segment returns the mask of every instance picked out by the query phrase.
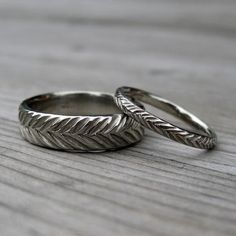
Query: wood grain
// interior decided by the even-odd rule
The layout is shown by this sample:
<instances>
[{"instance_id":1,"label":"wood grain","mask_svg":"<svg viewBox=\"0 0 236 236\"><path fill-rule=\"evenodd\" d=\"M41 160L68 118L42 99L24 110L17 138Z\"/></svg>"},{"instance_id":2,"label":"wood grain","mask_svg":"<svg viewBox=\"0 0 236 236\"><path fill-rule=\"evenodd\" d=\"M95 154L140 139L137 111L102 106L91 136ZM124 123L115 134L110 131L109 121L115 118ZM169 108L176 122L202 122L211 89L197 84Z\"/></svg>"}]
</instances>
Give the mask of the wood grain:
<instances>
[{"instance_id":1,"label":"wood grain","mask_svg":"<svg viewBox=\"0 0 236 236\"><path fill-rule=\"evenodd\" d=\"M208 235L236 235L236 110L235 106L236 98L236 40L236 2L232 0L209 0L205 1L167 0L122 0L118 1L104 0L97 1L55 0L50 1L14 0L0 0L0 168L0 234L4 236L21 235L130 235ZM181 145L148 131L142 142L133 147L115 152L109 152L101 154L77 154L54 151L34 146L24 141L20 136L18 129L17 108L22 99L34 95L51 91L72 90L90 90L112 92L120 85L126 85L144 88L176 102L182 105L213 126L218 135L219 144L214 151L204 152Z\"/></svg>"}]
</instances>

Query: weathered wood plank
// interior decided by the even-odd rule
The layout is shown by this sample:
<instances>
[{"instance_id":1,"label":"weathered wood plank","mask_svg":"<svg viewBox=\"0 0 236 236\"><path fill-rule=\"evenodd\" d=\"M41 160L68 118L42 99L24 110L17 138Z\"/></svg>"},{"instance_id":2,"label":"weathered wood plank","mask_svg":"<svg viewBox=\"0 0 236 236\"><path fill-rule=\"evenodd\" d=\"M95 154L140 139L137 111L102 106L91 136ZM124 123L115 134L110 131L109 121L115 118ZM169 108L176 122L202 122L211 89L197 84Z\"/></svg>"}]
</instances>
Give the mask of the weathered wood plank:
<instances>
[{"instance_id":1,"label":"weathered wood plank","mask_svg":"<svg viewBox=\"0 0 236 236\"><path fill-rule=\"evenodd\" d=\"M163 0L153 1L155 0L141 1L126 0L116 1L105 0L97 1L91 0L87 1L63 0L53 0L49 2L45 0L38 2L39 1L24 0L20 2L16 0L12 1L2 0L1 2L0 17L4 19L31 19L38 19L42 21L48 21L72 24L79 24L106 25L110 26L115 25L129 26L164 27L169 27L173 29L177 29L182 28L191 30L204 31L206 33L221 33L224 35L235 36L235 22L236 4L234 0L225 0L224 2L217 0L194 1L178 0L174 1L170 0Z\"/></svg>"},{"instance_id":2,"label":"weathered wood plank","mask_svg":"<svg viewBox=\"0 0 236 236\"><path fill-rule=\"evenodd\" d=\"M0 5L0 191L0 234L5 236L12 235L164 235L236 235L236 129L235 116L236 87L235 78L236 44L235 40L236 2L232 0L222 1L192 1L180 0L174 1L132 0L110 1L106 0L96 1L61 1L1 0ZM144 140L136 146L115 152L99 154L76 154L54 151L34 146L22 140L18 132L17 109L20 101L26 97L50 91L71 90L95 90L113 92L119 85L130 85L147 89L175 101L198 115L213 126L216 130L219 138L219 144L215 151L204 152L183 146L147 131Z\"/></svg>"}]
</instances>

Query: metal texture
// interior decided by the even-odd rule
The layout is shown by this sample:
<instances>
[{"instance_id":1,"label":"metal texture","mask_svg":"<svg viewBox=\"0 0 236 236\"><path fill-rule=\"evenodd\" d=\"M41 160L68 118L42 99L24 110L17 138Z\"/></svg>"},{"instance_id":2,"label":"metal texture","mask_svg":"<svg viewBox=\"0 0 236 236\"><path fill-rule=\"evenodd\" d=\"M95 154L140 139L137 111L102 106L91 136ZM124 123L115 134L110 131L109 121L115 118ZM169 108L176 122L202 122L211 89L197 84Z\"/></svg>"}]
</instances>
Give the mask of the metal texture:
<instances>
[{"instance_id":1,"label":"metal texture","mask_svg":"<svg viewBox=\"0 0 236 236\"><path fill-rule=\"evenodd\" d=\"M115 105L113 96L109 94L90 92L63 92L61 93L55 93L40 95L26 100L22 102L19 108L19 112L20 128L22 136L31 143L41 146L68 151L85 152L98 152L119 149L136 143L142 139L144 132L143 127L131 118L122 113ZM97 114L101 111L101 115ZM90 115L85 115L87 113Z\"/></svg>"},{"instance_id":2,"label":"metal texture","mask_svg":"<svg viewBox=\"0 0 236 236\"><path fill-rule=\"evenodd\" d=\"M212 129L211 129L203 122L195 116L184 109L173 103L169 101L147 92L139 89L127 87L122 87L117 89L116 94L116 102L119 108L126 114L141 124L145 127L173 140L183 144L197 148L206 149L212 149L216 144L217 140L216 135ZM160 109L179 118L196 129L196 131L192 131L179 127L168 122L148 112L143 108L135 104L131 99L136 99Z\"/></svg>"}]
</instances>

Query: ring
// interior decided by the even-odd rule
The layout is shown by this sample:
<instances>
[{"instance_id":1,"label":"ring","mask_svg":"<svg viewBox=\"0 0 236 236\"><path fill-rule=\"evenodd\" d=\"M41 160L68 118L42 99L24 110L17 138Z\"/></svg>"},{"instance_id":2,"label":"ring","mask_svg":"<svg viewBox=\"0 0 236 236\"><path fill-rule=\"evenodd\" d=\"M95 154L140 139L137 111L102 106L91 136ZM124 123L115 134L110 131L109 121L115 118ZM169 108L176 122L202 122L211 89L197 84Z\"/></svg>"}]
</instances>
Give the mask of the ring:
<instances>
[{"instance_id":1,"label":"ring","mask_svg":"<svg viewBox=\"0 0 236 236\"><path fill-rule=\"evenodd\" d=\"M121 110L126 114L141 124L145 127L150 129L162 135L180 143L197 148L206 149L212 149L216 144L217 140L215 132L211 129L203 122L195 116L179 106L154 94L139 89L128 87L122 87L117 89L115 97L116 97L116 103ZM136 99L139 101L146 103L162 110L181 119L186 123L192 126L197 131L191 131L187 129L182 128L172 124L146 111L145 109L134 103L132 99Z\"/></svg>"},{"instance_id":2,"label":"ring","mask_svg":"<svg viewBox=\"0 0 236 236\"><path fill-rule=\"evenodd\" d=\"M24 100L19 107L19 112L20 130L23 137L31 143L41 146L55 149L78 152L100 152L108 150L116 150L136 143L140 141L144 134L144 128L138 123L131 118L122 113L116 105L114 101L114 97L110 94L94 92L83 92L67 92L51 93L40 95Z\"/></svg>"}]
</instances>

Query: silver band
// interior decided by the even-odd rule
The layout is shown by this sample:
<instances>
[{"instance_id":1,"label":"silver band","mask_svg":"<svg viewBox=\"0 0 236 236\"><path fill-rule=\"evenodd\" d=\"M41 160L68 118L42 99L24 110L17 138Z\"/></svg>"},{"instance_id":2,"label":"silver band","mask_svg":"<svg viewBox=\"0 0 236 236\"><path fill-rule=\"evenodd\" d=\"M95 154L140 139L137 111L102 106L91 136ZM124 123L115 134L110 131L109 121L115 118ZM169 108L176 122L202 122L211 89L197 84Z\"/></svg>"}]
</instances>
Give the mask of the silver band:
<instances>
[{"instance_id":1,"label":"silver band","mask_svg":"<svg viewBox=\"0 0 236 236\"><path fill-rule=\"evenodd\" d=\"M41 146L68 151L87 152L98 152L108 150L113 150L125 147L136 143L142 139L144 132L143 127L138 123L121 112L115 104L113 95L94 92L62 92L60 93L52 93L36 96L28 99L22 102L19 108L19 112L20 128L22 136L31 143Z\"/></svg>"},{"instance_id":2,"label":"silver band","mask_svg":"<svg viewBox=\"0 0 236 236\"><path fill-rule=\"evenodd\" d=\"M184 109L173 103L148 92L134 88L126 87L122 87L117 89L116 94L116 102L120 109L126 114L131 117L135 120L140 123L145 127L150 129L162 135L180 143L197 148L206 149L212 149L216 144L217 140L216 135L212 129L211 129L203 122L195 116ZM192 131L185 129L181 128L166 121L148 112L141 107L135 104L131 99L136 99L142 102L146 103L162 110L179 118L187 123L198 131Z\"/></svg>"}]
</instances>

